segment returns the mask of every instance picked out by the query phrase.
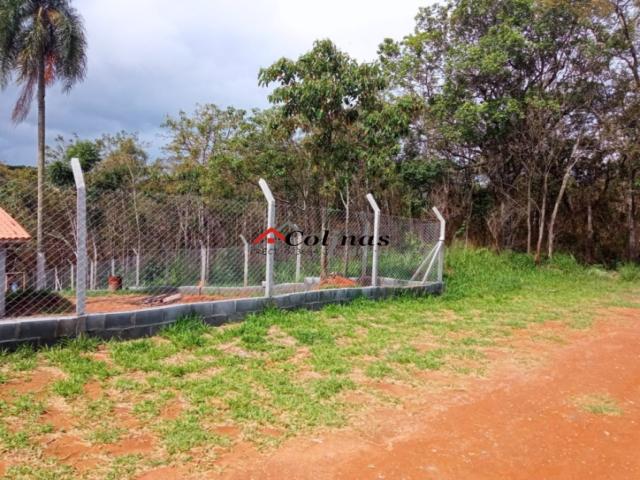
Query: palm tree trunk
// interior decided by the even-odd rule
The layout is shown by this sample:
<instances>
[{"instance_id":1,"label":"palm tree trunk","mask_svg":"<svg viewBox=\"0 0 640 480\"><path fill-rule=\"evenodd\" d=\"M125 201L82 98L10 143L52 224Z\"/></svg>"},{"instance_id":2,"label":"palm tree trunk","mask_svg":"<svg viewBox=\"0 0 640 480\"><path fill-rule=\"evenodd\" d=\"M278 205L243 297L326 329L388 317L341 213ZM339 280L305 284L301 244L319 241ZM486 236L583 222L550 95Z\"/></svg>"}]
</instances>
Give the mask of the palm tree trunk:
<instances>
[{"instance_id":1,"label":"palm tree trunk","mask_svg":"<svg viewBox=\"0 0 640 480\"><path fill-rule=\"evenodd\" d=\"M44 189L45 148L45 71L44 58L41 58L38 70L38 147L37 170L37 246L36 285L37 289L45 289L45 264L43 230Z\"/></svg>"}]
</instances>

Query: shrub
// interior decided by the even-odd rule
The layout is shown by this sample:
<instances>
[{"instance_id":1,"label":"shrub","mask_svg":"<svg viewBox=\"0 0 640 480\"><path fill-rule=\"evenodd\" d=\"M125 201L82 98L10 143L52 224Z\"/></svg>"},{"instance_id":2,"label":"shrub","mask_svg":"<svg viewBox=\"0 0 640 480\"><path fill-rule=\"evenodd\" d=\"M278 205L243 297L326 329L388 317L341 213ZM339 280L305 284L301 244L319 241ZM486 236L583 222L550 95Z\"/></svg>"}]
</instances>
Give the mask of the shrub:
<instances>
[{"instance_id":1,"label":"shrub","mask_svg":"<svg viewBox=\"0 0 640 480\"><path fill-rule=\"evenodd\" d=\"M618 268L618 272L621 280L630 282L635 281L640 281L640 265L633 263L625 263Z\"/></svg>"}]
</instances>

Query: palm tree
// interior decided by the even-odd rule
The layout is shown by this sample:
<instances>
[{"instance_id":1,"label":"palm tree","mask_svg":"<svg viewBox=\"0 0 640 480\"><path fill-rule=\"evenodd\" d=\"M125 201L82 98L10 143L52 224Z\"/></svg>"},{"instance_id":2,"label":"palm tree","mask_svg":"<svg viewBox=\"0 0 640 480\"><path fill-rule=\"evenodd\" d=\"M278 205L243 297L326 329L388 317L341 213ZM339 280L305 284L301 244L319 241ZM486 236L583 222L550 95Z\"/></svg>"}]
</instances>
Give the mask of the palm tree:
<instances>
[{"instance_id":1,"label":"palm tree","mask_svg":"<svg viewBox=\"0 0 640 480\"><path fill-rule=\"evenodd\" d=\"M0 88L5 89L13 76L22 89L13 111L12 118L16 123L23 121L29 113L33 97L37 94L38 108L38 146L37 169L38 174L37 231L37 288L44 288L44 263L42 223L43 217L45 150L45 89L59 79L63 85L63 91L68 92L76 82L81 81L85 75L87 62L86 55L86 40L82 19L71 5L69 0L0 0Z\"/></svg>"}]
</instances>

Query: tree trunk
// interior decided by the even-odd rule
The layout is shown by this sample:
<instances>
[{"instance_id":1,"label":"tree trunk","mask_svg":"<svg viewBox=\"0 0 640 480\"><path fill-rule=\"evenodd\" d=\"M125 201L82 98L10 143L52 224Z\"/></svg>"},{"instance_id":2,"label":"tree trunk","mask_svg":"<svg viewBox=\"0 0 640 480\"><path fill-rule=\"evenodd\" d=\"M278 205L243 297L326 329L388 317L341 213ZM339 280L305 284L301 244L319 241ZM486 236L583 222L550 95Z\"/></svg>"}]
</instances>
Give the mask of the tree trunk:
<instances>
[{"instance_id":1,"label":"tree trunk","mask_svg":"<svg viewBox=\"0 0 640 480\"><path fill-rule=\"evenodd\" d=\"M587 257L589 262L593 262L595 256L594 247L594 240L593 217L593 209L591 199L587 206Z\"/></svg>"},{"instance_id":2,"label":"tree trunk","mask_svg":"<svg viewBox=\"0 0 640 480\"><path fill-rule=\"evenodd\" d=\"M549 172L545 172L543 179L542 199L542 203L540 211L539 219L538 232L538 237L536 247L536 251L534 259L536 264L540 263L541 258L541 254L542 244L544 236L546 215L546 209L548 186L548 180Z\"/></svg>"},{"instance_id":3,"label":"tree trunk","mask_svg":"<svg viewBox=\"0 0 640 480\"><path fill-rule=\"evenodd\" d=\"M350 194L349 185L347 184L345 197L341 197L345 210L344 238L347 239L349 235L350 211ZM348 276L349 254L349 241L345 241L343 248L343 274L346 278Z\"/></svg>"},{"instance_id":4,"label":"tree trunk","mask_svg":"<svg viewBox=\"0 0 640 480\"><path fill-rule=\"evenodd\" d=\"M564 173L560 190L556 199L550 220L548 230L548 257L552 258L554 249L555 231L555 223L559 209L562 200L572 171L578 161L577 152L580 142L580 138L578 138L574 145L569 159L569 163Z\"/></svg>"},{"instance_id":5,"label":"tree trunk","mask_svg":"<svg viewBox=\"0 0 640 480\"><path fill-rule=\"evenodd\" d=\"M496 240L498 251L502 250L504 247L505 218L505 202L503 198L500 203L500 209L499 224L497 232L497 238Z\"/></svg>"},{"instance_id":6,"label":"tree trunk","mask_svg":"<svg viewBox=\"0 0 640 480\"><path fill-rule=\"evenodd\" d=\"M530 173L528 177L527 192L527 244L526 249L528 255L532 254L531 253L532 245L532 176Z\"/></svg>"},{"instance_id":7,"label":"tree trunk","mask_svg":"<svg viewBox=\"0 0 640 480\"><path fill-rule=\"evenodd\" d=\"M636 215L635 194L634 189L635 185L636 173L635 169L630 168L629 177L629 185L627 197L627 217L628 239L628 259L635 262L638 258L637 238Z\"/></svg>"},{"instance_id":8,"label":"tree trunk","mask_svg":"<svg viewBox=\"0 0 640 480\"><path fill-rule=\"evenodd\" d=\"M38 145L37 168L37 221L36 240L37 244L36 249L37 254L36 265L36 289L45 289L45 264L44 249L43 226L44 192L45 147L45 71L44 58L41 58L38 67Z\"/></svg>"}]
</instances>

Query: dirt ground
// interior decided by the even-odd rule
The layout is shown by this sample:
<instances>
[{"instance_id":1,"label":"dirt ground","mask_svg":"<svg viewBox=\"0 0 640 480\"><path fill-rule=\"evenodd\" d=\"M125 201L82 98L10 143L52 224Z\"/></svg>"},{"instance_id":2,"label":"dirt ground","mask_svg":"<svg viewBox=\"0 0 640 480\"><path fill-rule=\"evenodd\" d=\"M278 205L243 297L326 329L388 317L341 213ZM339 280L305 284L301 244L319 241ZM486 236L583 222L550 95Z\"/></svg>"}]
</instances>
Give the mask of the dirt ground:
<instances>
[{"instance_id":1,"label":"dirt ground","mask_svg":"<svg viewBox=\"0 0 640 480\"><path fill-rule=\"evenodd\" d=\"M127 311L166 305L160 302L153 304L145 304L144 301L150 297L146 295L137 296L135 295L108 295L104 296L92 297L87 298L86 307L87 313L101 313ZM173 302L171 304L184 303L195 303L213 301L229 298L217 295L182 295L179 301Z\"/></svg>"},{"instance_id":2,"label":"dirt ground","mask_svg":"<svg viewBox=\"0 0 640 480\"><path fill-rule=\"evenodd\" d=\"M366 407L342 429L325 429L314 434L283 439L276 447L261 448L243 439L234 425L219 425L219 433L235 439L233 446L215 457L213 469L203 451L178 467L166 465L141 473L136 479L432 479L620 479L639 479L640 471L640 309L614 308L600 311L593 327L580 331L559 323L551 322L520 330L503 345L488 348L489 364L483 375L456 375L449 371L426 371L419 387L373 380L370 384L396 400L383 406ZM137 434L96 450L72 435L53 436L43 447L44 454L86 473L98 467L103 457L131 454L151 455L156 446L154 437L143 431L130 409L116 407L118 423ZM2 385L0 395L43 392L58 377L55 371L40 367L25 382ZM73 428L73 418L61 404L46 410L43 420L63 430ZM608 398L616 404L613 410L592 411L582 405L580 398ZM181 404L170 403L160 412L163 418L176 418L181 412ZM91 398L100 398L100 384L86 384L84 393ZM368 405L367 397L355 390L347 401ZM0 458L0 476L13 461L8 458ZM281 431L266 432L278 438Z\"/></svg>"},{"instance_id":3,"label":"dirt ground","mask_svg":"<svg viewBox=\"0 0 640 480\"><path fill-rule=\"evenodd\" d=\"M640 479L640 309L613 309L602 313L600 321L589 331L571 333L563 342L539 343L528 334L513 346L518 355L497 357L488 376L452 384L449 388L417 392L397 392L399 406L370 412L350 428L307 438L290 439L275 451L261 452L237 449L221 460L222 471L210 478L241 479L494 479L498 478L521 479L553 478L558 479ZM620 415L599 415L577 408L576 399L586 395L608 395L622 408ZM553 324L535 328L551 339Z\"/></svg>"}]
</instances>

